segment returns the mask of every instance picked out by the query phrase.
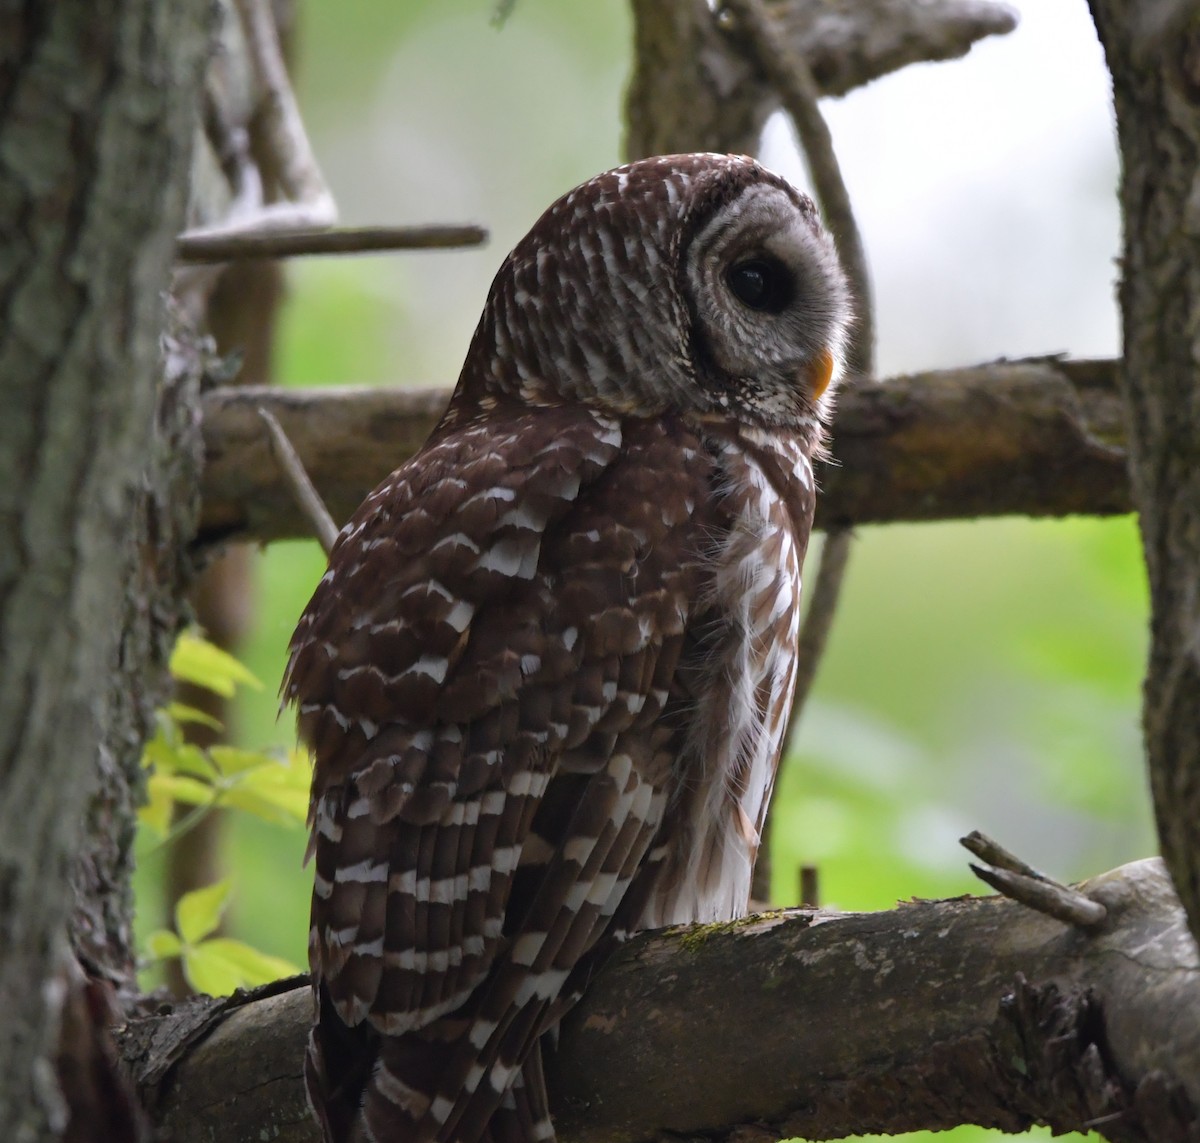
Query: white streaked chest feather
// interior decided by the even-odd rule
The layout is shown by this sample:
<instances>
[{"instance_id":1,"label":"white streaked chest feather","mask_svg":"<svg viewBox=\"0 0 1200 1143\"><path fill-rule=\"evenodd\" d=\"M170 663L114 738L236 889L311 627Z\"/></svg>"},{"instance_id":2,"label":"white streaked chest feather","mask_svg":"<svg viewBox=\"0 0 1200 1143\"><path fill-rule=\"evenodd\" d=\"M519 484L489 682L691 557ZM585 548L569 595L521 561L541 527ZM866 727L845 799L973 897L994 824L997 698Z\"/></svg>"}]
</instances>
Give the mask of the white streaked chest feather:
<instances>
[{"instance_id":1,"label":"white streaked chest feather","mask_svg":"<svg viewBox=\"0 0 1200 1143\"><path fill-rule=\"evenodd\" d=\"M708 605L718 618L721 632L703 669L704 681L688 727L679 773L685 796L669 811L678 814L678 827L668 833L662 873L642 919L642 927L730 919L747 913L753 868L795 690L801 571L813 501L812 465L798 444L765 437L748 440L744 429L741 440L723 440L716 450L732 525L713 550ZM778 486L781 472L793 483L789 499L803 507L803 535Z\"/></svg>"}]
</instances>

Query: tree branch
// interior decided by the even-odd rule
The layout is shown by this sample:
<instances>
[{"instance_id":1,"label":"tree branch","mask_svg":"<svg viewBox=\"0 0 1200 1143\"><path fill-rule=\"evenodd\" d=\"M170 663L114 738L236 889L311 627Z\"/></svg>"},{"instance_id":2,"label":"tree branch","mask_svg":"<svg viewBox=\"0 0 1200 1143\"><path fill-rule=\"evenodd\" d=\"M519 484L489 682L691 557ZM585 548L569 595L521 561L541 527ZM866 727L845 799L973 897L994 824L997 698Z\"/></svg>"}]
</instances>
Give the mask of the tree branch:
<instances>
[{"instance_id":1,"label":"tree branch","mask_svg":"<svg viewBox=\"0 0 1200 1143\"><path fill-rule=\"evenodd\" d=\"M275 231L226 233L194 233L181 235L177 241L177 256L180 261L198 263L218 263L240 259L287 258L307 255L371 253L403 250L454 249L480 245L487 241L487 229L474 224L446 225L340 228L325 230Z\"/></svg>"},{"instance_id":2,"label":"tree branch","mask_svg":"<svg viewBox=\"0 0 1200 1143\"><path fill-rule=\"evenodd\" d=\"M1001 898L908 903L883 914L839 914L787 911L727 924L672 930L641 936L605 965L566 1024L550 1074L560 1137L567 1143L650 1139L665 1131L686 1135L838 1138L845 1134L946 1127L967 1121L1017 1132L1038 1121L1066 1131L1095 1121L1101 1136L1123 1140L1185 1140L1200 1098L1200 959L1160 861L1150 859L1095 878L1082 887L1110 911L1105 925L1086 933ZM312 1010L307 988L295 988L236 1008L217 1001L208 1027L193 1009L126 1028L125 1049L137 1075L157 1096L158 1123L178 1143L211 1139L257 1141L265 1123L279 1143L315 1140L299 1073ZM1173 1122L1146 1121L1152 1096L1176 1110ZM160 1057L166 1049L182 1059L164 1084Z\"/></svg>"},{"instance_id":3,"label":"tree branch","mask_svg":"<svg viewBox=\"0 0 1200 1143\"><path fill-rule=\"evenodd\" d=\"M1019 514L1049 516L1122 513L1130 510L1119 397L1114 384L1114 363L1041 359L908 376L850 386L842 393L831 446L834 463L821 466L817 524L822 527ZM349 388L281 391L252 388L212 390L203 399L203 429L207 456L199 544L210 545L232 539L261 541L308 536L311 530L271 456L257 408L263 406L278 419L336 522L343 522L371 489L421 445L445 407L450 391Z\"/></svg>"}]
</instances>

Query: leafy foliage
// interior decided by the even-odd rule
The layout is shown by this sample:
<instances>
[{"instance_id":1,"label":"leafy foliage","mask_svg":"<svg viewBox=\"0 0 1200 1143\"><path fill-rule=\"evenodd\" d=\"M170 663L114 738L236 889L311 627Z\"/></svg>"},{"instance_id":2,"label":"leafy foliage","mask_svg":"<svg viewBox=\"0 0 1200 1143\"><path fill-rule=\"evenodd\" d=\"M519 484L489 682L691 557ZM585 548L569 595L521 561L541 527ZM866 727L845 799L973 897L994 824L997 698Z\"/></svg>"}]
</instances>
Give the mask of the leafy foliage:
<instances>
[{"instance_id":1,"label":"leafy foliage","mask_svg":"<svg viewBox=\"0 0 1200 1143\"><path fill-rule=\"evenodd\" d=\"M297 748L263 752L222 745L202 748L186 740L185 726L198 723L217 730L221 724L206 713L186 704L172 703L159 712L157 729L142 755L148 772L146 802L139 811L140 826L158 839L158 848L171 844L216 808L241 811L264 821L295 829L306 820L310 770L306 753ZM234 882L230 877L182 896L175 907L174 929L159 928L149 933L144 942L149 964L180 957L187 982L198 991L219 995L300 971L289 961L263 952L242 941L214 935L230 900ZM240 685L262 690L260 681L243 664L193 631L181 634L170 663L173 676L232 699Z\"/></svg>"},{"instance_id":2,"label":"leafy foliage","mask_svg":"<svg viewBox=\"0 0 1200 1143\"><path fill-rule=\"evenodd\" d=\"M143 763L149 770L146 803L139 812L139 821L168 844L194 825L206 814L219 807L246 811L264 820L287 825L302 825L306 818L310 771L306 754L298 748L267 752L217 745L204 749L185 740L185 724L198 722L219 728L219 723L203 712L175 702L159 713L157 731L144 750ZM234 658L193 632L184 632L171 659L172 676L209 689L229 699L240 683L262 689L256 677ZM178 805L193 807L182 819L172 820Z\"/></svg>"},{"instance_id":3,"label":"leafy foliage","mask_svg":"<svg viewBox=\"0 0 1200 1143\"><path fill-rule=\"evenodd\" d=\"M146 946L151 958L158 960L180 957L187 982L197 991L214 995L228 994L238 988L264 984L284 976L298 974L299 969L284 959L264 953L241 941L212 935L216 931L229 901L233 885L230 877L213 884L185 894L176 905L174 931L166 929L155 930L147 937Z\"/></svg>"}]
</instances>

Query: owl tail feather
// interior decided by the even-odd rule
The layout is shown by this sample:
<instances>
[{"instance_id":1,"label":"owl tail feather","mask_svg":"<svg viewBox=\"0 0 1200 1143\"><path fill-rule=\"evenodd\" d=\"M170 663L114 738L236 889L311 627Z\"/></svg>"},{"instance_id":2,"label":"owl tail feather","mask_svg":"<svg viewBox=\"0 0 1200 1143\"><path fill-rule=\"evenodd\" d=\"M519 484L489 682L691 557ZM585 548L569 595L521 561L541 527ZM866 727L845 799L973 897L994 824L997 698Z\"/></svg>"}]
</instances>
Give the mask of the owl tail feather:
<instances>
[{"instance_id":1,"label":"owl tail feather","mask_svg":"<svg viewBox=\"0 0 1200 1143\"><path fill-rule=\"evenodd\" d=\"M305 1064L305 1079L309 1101L326 1143L435 1143L427 1137L431 1123L427 1113L456 1048L454 1040L438 1036L462 1021L446 1020L423 1031L399 1037L383 1037L366 1026L348 1027L340 1020L322 989L319 1001L320 1019L311 1034ZM490 1117L481 1124L468 1115L456 1124L453 1143L554 1143L555 1137L549 1113L540 1044L535 1044Z\"/></svg>"}]
</instances>

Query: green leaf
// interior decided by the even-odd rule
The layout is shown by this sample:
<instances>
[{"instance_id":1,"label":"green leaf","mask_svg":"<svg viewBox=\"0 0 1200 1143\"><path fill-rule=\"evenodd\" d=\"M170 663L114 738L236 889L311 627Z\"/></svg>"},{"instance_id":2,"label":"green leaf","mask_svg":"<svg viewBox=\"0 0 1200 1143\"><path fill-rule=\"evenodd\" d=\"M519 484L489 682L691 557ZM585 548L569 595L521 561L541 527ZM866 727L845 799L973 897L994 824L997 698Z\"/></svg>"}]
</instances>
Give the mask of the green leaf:
<instances>
[{"instance_id":1,"label":"green leaf","mask_svg":"<svg viewBox=\"0 0 1200 1143\"><path fill-rule=\"evenodd\" d=\"M205 942L197 946L184 948L182 959L184 976L196 992L217 996L229 994L241 985L241 976L237 969L233 966L216 951L207 947L213 942Z\"/></svg>"},{"instance_id":2,"label":"green leaf","mask_svg":"<svg viewBox=\"0 0 1200 1143\"><path fill-rule=\"evenodd\" d=\"M244 774L264 767L277 766L279 761L273 756L262 751L256 751L221 745L216 745L210 748L209 754L218 771L226 777Z\"/></svg>"},{"instance_id":3,"label":"green leaf","mask_svg":"<svg viewBox=\"0 0 1200 1143\"><path fill-rule=\"evenodd\" d=\"M311 780L311 767L307 753L293 748L281 756L262 755L265 765L243 772L236 788L238 793L228 795L229 804L236 804L270 820L304 824L307 818Z\"/></svg>"},{"instance_id":4,"label":"green leaf","mask_svg":"<svg viewBox=\"0 0 1200 1143\"><path fill-rule=\"evenodd\" d=\"M265 953L244 942L235 939L218 937L204 941L200 947L220 957L240 972L243 985L251 987L272 982L283 977L299 974L303 970L286 959Z\"/></svg>"},{"instance_id":5,"label":"green leaf","mask_svg":"<svg viewBox=\"0 0 1200 1143\"><path fill-rule=\"evenodd\" d=\"M307 796L286 788L274 788L266 785L253 787L248 783L241 783L223 792L220 799L221 806L242 810L271 823L285 825L303 824L307 817Z\"/></svg>"},{"instance_id":6,"label":"green leaf","mask_svg":"<svg viewBox=\"0 0 1200 1143\"><path fill-rule=\"evenodd\" d=\"M183 946L177 934L166 929L160 929L152 932L146 937L146 948L150 958L156 960L162 960L180 956Z\"/></svg>"},{"instance_id":7,"label":"green leaf","mask_svg":"<svg viewBox=\"0 0 1200 1143\"><path fill-rule=\"evenodd\" d=\"M161 730L145 746L143 757L143 766L159 774L189 773L195 777L212 781L219 775L208 755L200 748L184 741L180 735Z\"/></svg>"},{"instance_id":8,"label":"green leaf","mask_svg":"<svg viewBox=\"0 0 1200 1143\"><path fill-rule=\"evenodd\" d=\"M183 951L184 972L190 984L198 991L214 995L225 995L240 987L250 987L267 983L285 976L294 975L301 970L286 960L263 953L240 941L227 938L213 938Z\"/></svg>"},{"instance_id":9,"label":"green leaf","mask_svg":"<svg viewBox=\"0 0 1200 1143\"><path fill-rule=\"evenodd\" d=\"M215 930L227 905L232 885L232 878L226 878L209 886L184 894L176 905L176 927L185 944L191 947Z\"/></svg>"},{"instance_id":10,"label":"green leaf","mask_svg":"<svg viewBox=\"0 0 1200 1143\"><path fill-rule=\"evenodd\" d=\"M211 783L219 778L219 772L206 751L190 743L181 743L174 752L173 765L174 771L182 775L188 775L206 782Z\"/></svg>"},{"instance_id":11,"label":"green leaf","mask_svg":"<svg viewBox=\"0 0 1200 1143\"><path fill-rule=\"evenodd\" d=\"M170 661L170 671L175 678L201 686L227 698L233 697L238 684L248 685L256 689L262 689L262 684L253 673L234 657L192 631L185 631L179 636Z\"/></svg>"},{"instance_id":12,"label":"green leaf","mask_svg":"<svg viewBox=\"0 0 1200 1143\"><path fill-rule=\"evenodd\" d=\"M224 726L222 722L207 712L193 706L173 700L166 707L166 714L177 724L186 724L190 723L202 725L217 732L224 731Z\"/></svg>"},{"instance_id":13,"label":"green leaf","mask_svg":"<svg viewBox=\"0 0 1200 1143\"><path fill-rule=\"evenodd\" d=\"M151 781L174 800L191 805L204 805L217 802L219 791L210 784L185 775L168 774L155 774Z\"/></svg>"}]
</instances>

